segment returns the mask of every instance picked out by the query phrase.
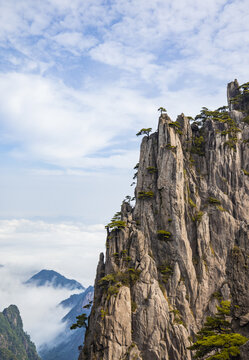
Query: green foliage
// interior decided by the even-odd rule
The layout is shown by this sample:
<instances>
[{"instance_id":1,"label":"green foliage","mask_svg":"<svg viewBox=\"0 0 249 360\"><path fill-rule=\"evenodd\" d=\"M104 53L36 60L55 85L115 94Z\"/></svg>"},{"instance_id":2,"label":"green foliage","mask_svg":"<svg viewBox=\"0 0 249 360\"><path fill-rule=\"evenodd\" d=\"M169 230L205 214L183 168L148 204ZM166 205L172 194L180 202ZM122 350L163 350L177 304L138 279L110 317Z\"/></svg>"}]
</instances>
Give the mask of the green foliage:
<instances>
[{"instance_id":1,"label":"green foliage","mask_svg":"<svg viewBox=\"0 0 249 360\"><path fill-rule=\"evenodd\" d=\"M134 168L134 170L137 170L139 167L139 163L137 163Z\"/></svg>"},{"instance_id":2,"label":"green foliage","mask_svg":"<svg viewBox=\"0 0 249 360\"><path fill-rule=\"evenodd\" d=\"M152 166L148 166L150 167L147 167L147 171L151 174L156 173L158 172L157 168Z\"/></svg>"},{"instance_id":3,"label":"green foliage","mask_svg":"<svg viewBox=\"0 0 249 360\"><path fill-rule=\"evenodd\" d=\"M123 272L119 271L119 272L109 274L103 277L98 281L98 285L104 290L107 295L107 299L108 299L113 295L117 296L120 287L125 286L133 286L139 278L141 271L137 269L133 268L129 268L127 271Z\"/></svg>"},{"instance_id":4,"label":"green foliage","mask_svg":"<svg viewBox=\"0 0 249 360\"><path fill-rule=\"evenodd\" d=\"M171 232L164 230L158 230L157 232L157 236L159 240L161 240L168 241L171 237L172 233L171 235Z\"/></svg>"},{"instance_id":5,"label":"green foliage","mask_svg":"<svg viewBox=\"0 0 249 360\"><path fill-rule=\"evenodd\" d=\"M71 325L70 329L73 330L77 328L85 327L86 329L87 325L87 320L88 318L86 314L84 313L76 317L77 321L77 322Z\"/></svg>"},{"instance_id":6,"label":"green foliage","mask_svg":"<svg viewBox=\"0 0 249 360\"><path fill-rule=\"evenodd\" d=\"M197 136L193 138L192 142L191 153L196 154L200 156L204 156L205 154L204 152L205 148L205 144L204 137L202 136L197 137Z\"/></svg>"},{"instance_id":7,"label":"green foliage","mask_svg":"<svg viewBox=\"0 0 249 360\"><path fill-rule=\"evenodd\" d=\"M173 151L176 150L176 146L174 146L169 143L166 145L166 149L173 150Z\"/></svg>"},{"instance_id":8,"label":"green foliage","mask_svg":"<svg viewBox=\"0 0 249 360\"><path fill-rule=\"evenodd\" d=\"M196 208L196 205L190 197L188 197L188 202L190 206L194 208L195 206Z\"/></svg>"},{"instance_id":9,"label":"green foliage","mask_svg":"<svg viewBox=\"0 0 249 360\"><path fill-rule=\"evenodd\" d=\"M173 273L173 270L170 264L166 261L164 262L159 266L158 265L158 270L161 275L161 278L163 283L167 283L168 281L168 280Z\"/></svg>"},{"instance_id":10,"label":"green foliage","mask_svg":"<svg viewBox=\"0 0 249 360\"><path fill-rule=\"evenodd\" d=\"M127 226L126 222L121 220L121 212L117 212L113 217L111 220L111 222L106 225L105 228L109 228L113 230L119 230L125 228Z\"/></svg>"},{"instance_id":11,"label":"green foliage","mask_svg":"<svg viewBox=\"0 0 249 360\"><path fill-rule=\"evenodd\" d=\"M247 170L243 169L242 170L245 175L249 176L249 172Z\"/></svg>"},{"instance_id":12,"label":"green foliage","mask_svg":"<svg viewBox=\"0 0 249 360\"><path fill-rule=\"evenodd\" d=\"M0 359L5 360L18 360L18 359L11 351L6 348L0 348Z\"/></svg>"},{"instance_id":13,"label":"green foliage","mask_svg":"<svg viewBox=\"0 0 249 360\"><path fill-rule=\"evenodd\" d=\"M234 150L236 150L237 137L237 133L241 131L237 126L236 128L236 123L229 115L228 110L227 112L227 107L223 106L214 111L209 110L205 107L203 107L200 114L195 117L196 120L199 119L204 123L207 119L211 119L217 122L226 124L228 129L221 131L221 135L228 135L229 139L224 143L224 145L229 147Z\"/></svg>"},{"instance_id":14,"label":"green foliage","mask_svg":"<svg viewBox=\"0 0 249 360\"><path fill-rule=\"evenodd\" d=\"M148 138L149 136L149 135L152 130L152 128L143 128L135 135L138 136L143 135L147 135Z\"/></svg>"},{"instance_id":15,"label":"green foliage","mask_svg":"<svg viewBox=\"0 0 249 360\"><path fill-rule=\"evenodd\" d=\"M223 212L227 212L228 211L221 206L222 205L217 205L216 207L219 211Z\"/></svg>"},{"instance_id":16,"label":"green foliage","mask_svg":"<svg viewBox=\"0 0 249 360\"><path fill-rule=\"evenodd\" d=\"M93 301L90 301L89 303L82 307L85 309L90 309L92 305Z\"/></svg>"},{"instance_id":17,"label":"green foliage","mask_svg":"<svg viewBox=\"0 0 249 360\"><path fill-rule=\"evenodd\" d=\"M183 323L181 315L179 310L178 309L174 309L169 312L174 314L174 324L180 324L184 325L184 323Z\"/></svg>"},{"instance_id":18,"label":"green foliage","mask_svg":"<svg viewBox=\"0 0 249 360\"><path fill-rule=\"evenodd\" d=\"M249 94L249 82L245 83L238 87L240 88L239 89L240 93L234 97L235 98L230 99L230 103L233 104L238 104L242 103L245 97L245 96Z\"/></svg>"},{"instance_id":19,"label":"green foliage","mask_svg":"<svg viewBox=\"0 0 249 360\"><path fill-rule=\"evenodd\" d=\"M175 121L176 122L170 122L168 125L171 127L181 129L181 126L179 122Z\"/></svg>"},{"instance_id":20,"label":"green foliage","mask_svg":"<svg viewBox=\"0 0 249 360\"><path fill-rule=\"evenodd\" d=\"M218 300L219 301L221 301L223 299L222 295L220 291L217 291L213 293L211 297Z\"/></svg>"},{"instance_id":21,"label":"green foliage","mask_svg":"<svg viewBox=\"0 0 249 360\"><path fill-rule=\"evenodd\" d=\"M30 337L24 332L23 327L22 320L18 309L15 305L11 305L1 313L0 311L0 359L3 360L40 360L40 359L36 351L35 345L30 341Z\"/></svg>"},{"instance_id":22,"label":"green foliage","mask_svg":"<svg viewBox=\"0 0 249 360\"><path fill-rule=\"evenodd\" d=\"M169 126L174 128L176 132L180 135L184 134L183 133L181 129L181 126L179 122L177 121L173 122L171 122L168 124Z\"/></svg>"},{"instance_id":23,"label":"green foliage","mask_svg":"<svg viewBox=\"0 0 249 360\"><path fill-rule=\"evenodd\" d=\"M166 113L167 111L165 108L161 107L160 108L159 106L158 111L162 112L161 113L162 116L162 113Z\"/></svg>"},{"instance_id":24,"label":"green foliage","mask_svg":"<svg viewBox=\"0 0 249 360\"><path fill-rule=\"evenodd\" d=\"M149 199L154 197L154 192L150 191L141 191L139 192L138 193L138 199Z\"/></svg>"},{"instance_id":25,"label":"green foliage","mask_svg":"<svg viewBox=\"0 0 249 360\"><path fill-rule=\"evenodd\" d=\"M247 124L249 124L249 115L248 115L241 120Z\"/></svg>"},{"instance_id":26,"label":"green foliage","mask_svg":"<svg viewBox=\"0 0 249 360\"><path fill-rule=\"evenodd\" d=\"M195 222L200 222L202 218L202 216L205 214L201 211L197 212L192 218L192 220Z\"/></svg>"},{"instance_id":27,"label":"green foliage","mask_svg":"<svg viewBox=\"0 0 249 360\"><path fill-rule=\"evenodd\" d=\"M216 204L220 205L221 203L221 201L215 198L211 197L209 197L208 200L209 204Z\"/></svg>"},{"instance_id":28,"label":"green foliage","mask_svg":"<svg viewBox=\"0 0 249 360\"><path fill-rule=\"evenodd\" d=\"M102 321L104 319L107 314L108 316L108 311L103 309L102 307L101 311L101 315Z\"/></svg>"},{"instance_id":29,"label":"green foliage","mask_svg":"<svg viewBox=\"0 0 249 360\"><path fill-rule=\"evenodd\" d=\"M137 303L133 301L131 301L131 311L134 312L136 311L137 307Z\"/></svg>"},{"instance_id":30,"label":"green foliage","mask_svg":"<svg viewBox=\"0 0 249 360\"><path fill-rule=\"evenodd\" d=\"M190 350L194 350L195 352L194 358L199 359L214 360L218 359L225 360L233 359L234 357L238 356L240 352L239 347L245 343L248 339L241 335L236 333L232 333L231 327L231 323L228 319L230 315L230 301L221 301L221 306L217 306L217 313L213 316L207 317L206 321L203 327L197 334L197 341L193 345L189 347Z\"/></svg>"}]
</instances>

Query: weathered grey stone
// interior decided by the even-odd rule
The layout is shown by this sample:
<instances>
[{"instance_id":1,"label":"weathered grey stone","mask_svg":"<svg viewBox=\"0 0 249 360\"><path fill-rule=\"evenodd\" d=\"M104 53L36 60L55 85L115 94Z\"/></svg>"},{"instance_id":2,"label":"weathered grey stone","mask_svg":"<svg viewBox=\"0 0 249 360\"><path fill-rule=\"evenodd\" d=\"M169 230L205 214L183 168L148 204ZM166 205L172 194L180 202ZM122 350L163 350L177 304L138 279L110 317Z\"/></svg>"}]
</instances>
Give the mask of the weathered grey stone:
<instances>
[{"instance_id":1,"label":"weathered grey stone","mask_svg":"<svg viewBox=\"0 0 249 360\"><path fill-rule=\"evenodd\" d=\"M248 360L249 358L249 341L247 342L242 346L241 345L240 352L240 356L241 360Z\"/></svg>"},{"instance_id":2,"label":"weathered grey stone","mask_svg":"<svg viewBox=\"0 0 249 360\"><path fill-rule=\"evenodd\" d=\"M166 113L159 118L158 132L142 139L136 190L136 204L133 208L124 202L121 209L122 219L128 225L123 229L115 230L108 234L105 262L100 258L95 285L95 297L85 341L85 346L79 360L121 360L125 359L156 360L191 360L192 355L188 348L191 338L204 323L206 316L214 314L221 299L232 301L233 323L234 329L247 337L249 333L249 325L245 323L249 309L248 285L249 279L249 243L248 239L249 193L249 177L246 172L249 171L249 125L243 122L244 114L238 106L229 113L240 131L236 132L237 140L229 147L229 125L210 118L205 121L202 129L191 127L189 120L182 113L174 125ZM138 275L129 284L120 282L118 292L111 295L99 283L100 278L112 273ZM239 86L236 81L228 85L228 100L237 94ZM201 135L205 140L201 148L194 147ZM161 230L169 233L164 237L157 232ZM150 192L151 196L146 197L146 193Z\"/></svg>"},{"instance_id":3,"label":"weathered grey stone","mask_svg":"<svg viewBox=\"0 0 249 360\"><path fill-rule=\"evenodd\" d=\"M249 323L249 313L247 313L247 314L240 317L240 326L243 326Z\"/></svg>"}]
</instances>

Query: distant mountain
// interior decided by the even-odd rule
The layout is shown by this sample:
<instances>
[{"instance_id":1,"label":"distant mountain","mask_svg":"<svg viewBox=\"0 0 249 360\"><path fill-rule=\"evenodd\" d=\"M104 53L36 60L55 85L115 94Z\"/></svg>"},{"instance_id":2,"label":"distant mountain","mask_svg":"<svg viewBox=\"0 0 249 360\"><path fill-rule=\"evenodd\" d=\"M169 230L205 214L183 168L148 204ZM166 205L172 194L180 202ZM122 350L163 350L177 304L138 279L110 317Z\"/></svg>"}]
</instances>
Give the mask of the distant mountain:
<instances>
[{"instance_id":1,"label":"distant mountain","mask_svg":"<svg viewBox=\"0 0 249 360\"><path fill-rule=\"evenodd\" d=\"M59 305L63 306L64 307L70 307L71 309L76 307L76 305L80 306L79 305L83 306L85 305L80 305L84 302L89 303L87 302L92 301L93 292L94 290L93 286L89 286L85 291L79 294L74 294L65 300L62 301Z\"/></svg>"},{"instance_id":2,"label":"distant mountain","mask_svg":"<svg viewBox=\"0 0 249 360\"><path fill-rule=\"evenodd\" d=\"M60 274L59 273L52 270L46 270L44 269L39 272L33 276L27 281L24 283L28 285L33 285L38 287L43 286L52 286L55 288L66 288L70 290L85 290L85 289L80 283L75 280L69 279Z\"/></svg>"},{"instance_id":3,"label":"distant mountain","mask_svg":"<svg viewBox=\"0 0 249 360\"><path fill-rule=\"evenodd\" d=\"M23 325L21 317L18 309L16 305L11 305L0 313L0 360L41 360L38 355L34 343L30 341L30 337L23 330Z\"/></svg>"},{"instance_id":4,"label":"distant mountain","mask_svg":"<svg viewBox=\"0 0 249 360\"><path fill-rule=\"evenodd\" d=\"M49 347L45 346L40 350L40 354L43 360L77 360L79 355L79 349L83 344L85 332L85 328L79 328L74 330L70 330L71 325L76 322L76 316L80 315L83 313L89 314L91 309L83 309L83 307L93 300L94 290L93 286L89 286L84 292L70 296L69 298L63 301L59 305L66 307L70 307L71 309L65 317L61 320L67 324L66 329L64 333L58 335L58 337L55 341L55 347Z\"/></svg>"}]
</instances>

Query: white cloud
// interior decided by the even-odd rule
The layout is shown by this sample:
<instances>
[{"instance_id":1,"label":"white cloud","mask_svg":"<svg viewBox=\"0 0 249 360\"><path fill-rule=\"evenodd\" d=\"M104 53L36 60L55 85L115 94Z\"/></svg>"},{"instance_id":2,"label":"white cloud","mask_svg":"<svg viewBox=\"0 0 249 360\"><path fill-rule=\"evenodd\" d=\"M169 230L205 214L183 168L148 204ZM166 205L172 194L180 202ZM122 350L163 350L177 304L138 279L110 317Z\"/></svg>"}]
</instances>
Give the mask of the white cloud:
<instances>
[{"instance_id":1,"label":"white cloud","mask_svg":"<svg viewBox=\"0 0 249 360\"><path fill-rule=\"evenodd\" d=\"M60 302L72 294L72 292L64 289L54 289L50 287L42 287L36 288L22 283L41 269L51 269L57 271L65 276L79 281L85 286L93 284L100 251L103 251L106 233L102 224L86 225L79 223L49 223L42 221L33 221L26 219L0 220L0 243L2 260L4 267L0 267L0 311L12 304L18 305L24 324L24 328L38 347L45 343L51 343L65 327L60 321L68 310L57 307Z\"/></svg>"},{"instance_id":2,"label":"white cloud","mask_svg":"<svg viewBox=\"0 0 249 360\"><path fill-rule=\"evenodd\" d=\"M14 219L10 220L0 220L0 244L2 257L6 260L3 265L10 265L17 268L25 268L34 271L45 268L57 271L70 278L74 278L80 281L85 286L93 283L95 274L95 270L98 260L99 254L104 248L106 233L103 225L86 225L79 223L49 223L42 221L34 221L26 219Z\"/></svg>"},{"instance_id":3,"label":"white cloud","mask_svg":"<svg viewBox=\"0 0 249 360\"><path fill-rule=\"evenodd\" d=\"M57 44L71 52L75 55L80 55L83 51L93 47L98 42L96 38L92 36L83 36L81 33L77 32L62 32L52 37L51 40L54 40Z\"/></svg>"},{"instance_id":4,"label":"white cloud","mask_svg":"<svg viewBox=\"0 0 249 360\"><path fill-rule=\"evenodd\" d=\"M65 330L65 324L61 323L61 320L68 310L57 306L60 302L72 294L73 293L63 289L54 289L51 287L39 287L39 288L23 285L23 279L24 281L23 275L18 267L19 272L11 267L0 267L1 284L0 282L0 311L12 304L14 304L18 306L23 321L24 329L31 337L31 339L38 347L45 343L51 343L57 336L61 332Z\"/></svg>"},{"instance_id":5,"label":"white cloud","mask_svg":"<svg viewBox=\"0 0 249 360\"><path fill-rule=\"evenodd\" d=\"M43 287L37 288L22 284L31 276L42 269L52 269L67 277L80 281L84 286L93 285L99 254L104 248L106 233L103 224L87 225L80 223L50 223L42 221L34 221L26 219L14 219L10 220L0 220L0 244L3 267L0 267L0 311L12 304L18 305L24 324L24 328L38 347L45 343L51 343L65 327L60 321L68 310L56 306L73 292L63 289L54 289L50 287Z\"/></svg>"},{"instance_id":6,"label":"white cloud","mask_svg":"<svg viewBox=\"0 0 249 360\"><path fill-rule=\"evenodd\" d=\"M85 157L94 155L92 163L94 164L94 157L99 157L95 154L113 144L114 138L130 132L132 138L138 129L151 119L155 112L153 106L135 92L119 86L113 88L109 87L102 89L86 89L82 91L76 91L60 82L48 80L36 75L11 73L0 76L0 97L2 121L6 138L11 140L17 145L12 154L19 157L30 158L65 167L84 167ZM129 136L124 142L130 143ZM136 118L136 124L132 123ZM103 159L103 167L106 160Z\"/></svg>"}]
</instances>

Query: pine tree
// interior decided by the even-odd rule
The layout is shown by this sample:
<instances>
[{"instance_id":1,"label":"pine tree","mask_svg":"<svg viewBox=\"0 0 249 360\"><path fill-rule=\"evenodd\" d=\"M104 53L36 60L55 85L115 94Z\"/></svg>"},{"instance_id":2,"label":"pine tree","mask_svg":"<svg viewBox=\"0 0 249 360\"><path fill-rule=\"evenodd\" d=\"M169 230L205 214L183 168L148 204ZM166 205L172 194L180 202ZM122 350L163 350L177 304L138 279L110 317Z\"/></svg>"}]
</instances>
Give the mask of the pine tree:
<instances>
[{"instance_id":1,"label":"pine tree","mask_svg":"<svg viewBox=\"0 0 249 360\"><path fill-rule=\"evenodd\" d=\"M230 311L231 313L230 306L231 305L229 301L221 301L221 306L217 306L217 313L213 316L207 317L206 321L203 327L197 334L197 341L188 349L196 351L194 357L195 359L216 360L223 360L236 359L240 352L239 347L249 340L247 338L237 333L233 333L231 326L231 321L229 321Z\"/></svg>"}]
</instances>

